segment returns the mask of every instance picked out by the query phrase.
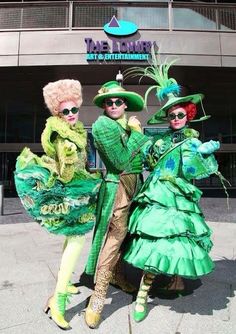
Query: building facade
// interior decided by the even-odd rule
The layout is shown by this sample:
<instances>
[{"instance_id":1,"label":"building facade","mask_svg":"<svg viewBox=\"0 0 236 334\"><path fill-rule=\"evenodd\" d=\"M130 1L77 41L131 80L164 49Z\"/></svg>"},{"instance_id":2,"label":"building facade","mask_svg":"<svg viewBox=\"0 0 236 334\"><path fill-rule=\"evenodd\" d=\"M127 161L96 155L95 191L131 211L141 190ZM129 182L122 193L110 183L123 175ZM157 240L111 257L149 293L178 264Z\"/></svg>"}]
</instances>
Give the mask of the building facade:
<instances>
[{"instance_id":1,"label":"building facade","mask_svg":"<svg viewBox=\"0 0 236 334\"><path fill-rule=\"evenodd\" d=\"M176 78L185 94L202 92L205 96L203 105L206 112L212 116L208 121L194 124L194 128L200 131L202 140L214 139L222 142L217 156L221 172L232 184L230 192L233 196L236 189L236 114L234 98L236 88L236 3L222 2L135 1L82 1L32 1L0 2L0 163L0 181L4 183L7 194L14 195L13 175L16 157L24 146L28 146L36 153L41 153L40 136L49 114L44 105L42 95L42 87L49 82L65 78L79 79L83 86L84 101L81 110L81 119L90 132L92 124L101 113L91 102L98 89L105 81L114 80L119 70L122 72L130 66L146 66L151 44L157 46L161 58L180 59L171 70L171 75ZM118 21L133 22L138 30L130 35L112 35L103 30L104 25L110 22L114 16ZM224 191L217 177L213 176L210 179L199 181L198 185L206 195L224 197ZM148 112L142 111L138 116L142 123L146 133L154 133L163 129L147 126L147 120L160 106L153 95L148 102ZM139 83L137 79L128 79L123 83L127 89L132 89L143 95L151 82L144 80ZM102 168L101 162L94 149L91 135L89 159L91 168Z\"/></svg>"}]
</instances>

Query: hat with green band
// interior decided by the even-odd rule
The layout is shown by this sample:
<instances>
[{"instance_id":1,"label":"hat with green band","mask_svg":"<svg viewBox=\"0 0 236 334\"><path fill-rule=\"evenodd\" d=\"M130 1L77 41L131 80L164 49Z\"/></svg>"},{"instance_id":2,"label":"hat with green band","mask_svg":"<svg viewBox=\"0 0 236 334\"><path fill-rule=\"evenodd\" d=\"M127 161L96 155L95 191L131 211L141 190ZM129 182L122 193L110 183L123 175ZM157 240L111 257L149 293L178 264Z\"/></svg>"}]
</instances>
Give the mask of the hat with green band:
<instances>
[{"instance_id":1,"label":"hat with green band","mask_svg":"<svg viewBox=\"0 0 236 334\"><path fill-rule=\"evenodd\" d=\"M142 97L138 94L134 92L125 90L117 81L110 81L108 82L107 82L99 89L98 94L94 97L93 102L97 107L103 108L105 99L116 97L122 98L125 99L127 107L126 111L140 111L143 109L144 105L144 101Z\"/></svg>"},{"instance_id":2,"label":"hat with green band","mask_svg":"<svg viewBox=\"0 0 236 334\"><path fill-rule=\"evenodd\" d=\"M167 95L168 99L168 100L161 109L160 109L148 120L148 124L155 124L162 123L167 121L167 113L170 108L176 105L183 103L190 102L196 104L201 102L204 97L204 95L199 93L200 94L197 94L189 95L181 97L175 96L175 95L171 93ZM204 116L198 119L194 119L189 122L194 122L206 120L206 119L210 118L210 115L206 115L204 109L203 110Z\"/></svg>"}]
</instances>

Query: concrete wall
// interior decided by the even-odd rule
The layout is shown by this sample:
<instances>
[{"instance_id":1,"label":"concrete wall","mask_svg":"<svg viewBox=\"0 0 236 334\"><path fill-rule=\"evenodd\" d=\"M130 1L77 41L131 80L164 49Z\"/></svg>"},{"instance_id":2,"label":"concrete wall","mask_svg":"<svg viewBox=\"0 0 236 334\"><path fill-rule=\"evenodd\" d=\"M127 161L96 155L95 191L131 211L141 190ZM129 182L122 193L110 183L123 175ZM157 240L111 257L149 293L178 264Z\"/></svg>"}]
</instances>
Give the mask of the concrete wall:
<instances>
[{"instance_id":1,"label":"concrete wall","mask_svg":"<svg viewBox=\"0 0 236 334\"><path fill-rule=\"evenodd\" d=\"M13 32L1 32L0 37L0 66L30 66L53 65L80 65L87 64L86 57L86 45L84 41L84 37L91 37L94 41L109 40L109 37L101 30L80 30L78 31L35 31ZM161 31L153 30L140 30L131 39L142 40L155 41L159 47L161 54L165 55L182 56L178 65L195 66L236 67L236 33L218 32Z\"/></svg>"}]
</instances>

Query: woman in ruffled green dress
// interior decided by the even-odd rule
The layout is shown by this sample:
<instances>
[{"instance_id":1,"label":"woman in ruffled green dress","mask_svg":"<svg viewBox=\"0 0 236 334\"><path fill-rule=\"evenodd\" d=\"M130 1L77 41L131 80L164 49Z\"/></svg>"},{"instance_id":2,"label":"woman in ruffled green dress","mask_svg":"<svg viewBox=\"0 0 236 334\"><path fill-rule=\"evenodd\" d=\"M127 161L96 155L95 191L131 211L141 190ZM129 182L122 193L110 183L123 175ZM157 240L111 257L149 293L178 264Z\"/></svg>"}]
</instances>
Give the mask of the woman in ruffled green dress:
<instances>
[{"instance_id":1,"label":"woman in ruffled green dress","mask_svg":"<svg viewBox=\"0 0 236 334\"><path fill-rule=\"evenodd\" d=\"M136 205L129 222L129 231L131 238L124 257L127 262L144 271L134 309L134 320L138 322L143 320L147 314L147 300L149 291L156 274L161 274L195 279L212 271L214 267L213 262L208 254L212 246L211 231L205 222L203 214L198 204L202 193L196 186L192 184L192 180L205 178L218 172L218 165L212 153L219 148L219 142L212 141L203 143L198 139L200 133L188 127L189 122L194 120L196 113L196 104L202 100L203 94L197 94L178 98L179 88L173 78L169 81L162 80L162 86L158 77L158 86L154 86L158 89L158 97L168 97L167 103L149 120L149 124L161 123L165 121L169 123L169 130L161 137L155 138L154 143L150 148L147 157L153 169L146 180L135 200ZM201 120L210 117L205 115ZM163 82L168 83L163 88Z\"/></svg>"},{"instance_id":2,"label":"woman in ruffled green dress","mask_svg":"<svg viewBox=\"0 0 236 334\"><path fill-rule=\"evenodd\" d=\"M49 83L44 87L43 92L45 102L52 115L47 120L46 125L41 137L41 141L45 154L40 157L32 153L29 148L25 148L17 159L15 175L16 188L23 205L29 214L42 226L49 232L66 236L56 287L53 295L48 301L45 312L51 311L51 317L60 328L69 329L69 324L64 317L68 295L72 293L79 293L78 288L69 282L85 240L85 234L93 228L95 221L96 200L100 184L99 175L90 173L86 170L87 148L87 133L79 119L79 108L82 103L82 91L80 82L76 80L65 79Z\"/></svg>"}]
</instances>

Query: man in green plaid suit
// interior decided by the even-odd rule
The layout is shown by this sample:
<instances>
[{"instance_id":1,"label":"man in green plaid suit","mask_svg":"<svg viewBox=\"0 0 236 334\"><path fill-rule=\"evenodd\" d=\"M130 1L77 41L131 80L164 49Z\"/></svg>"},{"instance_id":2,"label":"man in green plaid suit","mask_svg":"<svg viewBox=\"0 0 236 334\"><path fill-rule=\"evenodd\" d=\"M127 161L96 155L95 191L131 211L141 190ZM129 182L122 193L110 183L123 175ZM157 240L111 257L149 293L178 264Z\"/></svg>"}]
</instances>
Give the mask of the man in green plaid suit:
<instances>
[{"instance_id":1,"label":"man in green plaid suit","mask_svg":"<svg viewBox=\"0 0 236 334\"><path fill-rule=\"evenodd\" d=\"M100 116L97 121L93 124L92 131L96 147L102 160L106 167L106 175L101 186L98 200L97 219L91 249L86 267L86 274L96 275L96 284L88 306L86 310L85 318L87 325L91 328L95 328L99 324L109 284L112 281L128 292L133 288L124 279L120 273L117 264L119 262L121 245L127 233L127 223L130 205L135 194L139 187L140 177L142 170L142 149L149 139L141 131L140 123L134 115L127 120L126 115L126 111L142 111L144 103L143 98L135 92L127 91L115 81L111 81L104 84L98 92L93 101L97 107L104 108L104 115Z\"/></svg>"}]
</instances>

